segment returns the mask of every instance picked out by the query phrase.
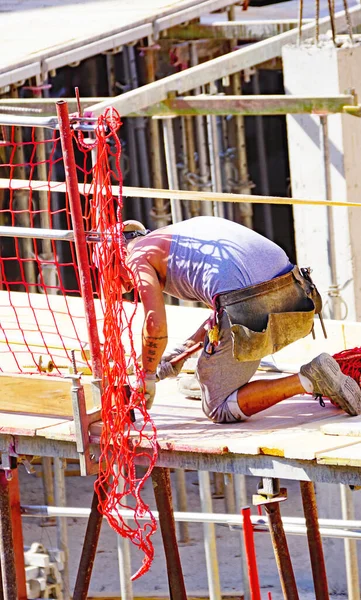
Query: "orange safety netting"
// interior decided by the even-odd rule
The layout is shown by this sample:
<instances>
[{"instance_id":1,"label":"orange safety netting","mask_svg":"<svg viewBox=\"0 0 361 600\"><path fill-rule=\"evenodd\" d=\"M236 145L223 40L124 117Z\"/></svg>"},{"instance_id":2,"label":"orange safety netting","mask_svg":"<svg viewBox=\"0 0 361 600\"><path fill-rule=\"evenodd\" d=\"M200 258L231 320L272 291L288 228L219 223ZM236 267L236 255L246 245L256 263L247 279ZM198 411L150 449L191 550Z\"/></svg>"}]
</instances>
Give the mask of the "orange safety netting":
<instances>
[{"instance_id":1,"label":"orange safety netting","mask_svg":"<svg viewBox=\"0 0 361 600\"><path fill-rule=\"evenodd\" d=\"M151 538L156 529L155 519L142 498L142 489L157 458L156 429L146 409L144 395L138 388L142 380L142 372L137 360L136 344L132 329L137 316L137 290L134 303L123 301L121 279L127 271L122 233L122 207L121 146L118 134L121 119L113 110L98 119L94 137L88 139L79 130L72 135L82 208L84 231L96 234L83 239L87 244L98 330L89 335L99 335L102 352L102 376L103 380L101 454L99 477L94 485L100 499L99 508L116 532L128 537L144 554L143 563L132 579L137 578L149 569L154 553ZM18 237L14 228L14 237L2 237L0 255L0 371L4 373L30 373L53 377L63 377L71 363L81 372L90 373L92 368L85 314L86 302L80 296L80 277L74 241L43 239ZM46 132L38 128L2 127L0 133L0 226L65 230L73 230L59 134ZM135 462L136 454L146 467L146 474L137 478ZM123 508L132 509L135 518L124 520L119 512Z\"/></svg>"}]
</instances>

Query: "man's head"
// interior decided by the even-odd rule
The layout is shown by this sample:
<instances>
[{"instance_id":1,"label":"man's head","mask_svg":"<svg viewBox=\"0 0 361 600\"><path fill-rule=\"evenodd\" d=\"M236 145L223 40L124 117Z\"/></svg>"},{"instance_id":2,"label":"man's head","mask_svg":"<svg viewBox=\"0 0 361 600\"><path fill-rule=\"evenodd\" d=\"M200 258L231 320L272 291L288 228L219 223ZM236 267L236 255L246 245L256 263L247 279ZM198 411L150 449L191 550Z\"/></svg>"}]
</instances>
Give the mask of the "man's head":
<instances>
[{"instance_id":1,"label":"man's head","mask_svg":"<svg viewBox=\"0 0 361 600\"><path fill-rule=\"evenodd\" d=\"M118 222L107 229L105 239L97 244L95 244L93 255L93 261L97 268L103 271L108 267L115 269L113 276L124 293L129 292L134 286L133 276L130 270L126 265L126 259L128 252L128 246L130 242L136 242L137 238L147 235L151 231L146 229L142 223L136 220L127 220L122 223ZM120 247L123 240L123 253L120 255Z\"/></svg>"},{"instance_id":2,"label":"man's head","mask_svg":"<svg viewBox=\"0 0 361 600\"><path fill-rule=\"evenodd\" d=\"M126 220L123 224L123 236L126 243L134 239L147 235L151 230L146 229L144 225L139 221L135 220Z\"/></svg>"}]
</instances>

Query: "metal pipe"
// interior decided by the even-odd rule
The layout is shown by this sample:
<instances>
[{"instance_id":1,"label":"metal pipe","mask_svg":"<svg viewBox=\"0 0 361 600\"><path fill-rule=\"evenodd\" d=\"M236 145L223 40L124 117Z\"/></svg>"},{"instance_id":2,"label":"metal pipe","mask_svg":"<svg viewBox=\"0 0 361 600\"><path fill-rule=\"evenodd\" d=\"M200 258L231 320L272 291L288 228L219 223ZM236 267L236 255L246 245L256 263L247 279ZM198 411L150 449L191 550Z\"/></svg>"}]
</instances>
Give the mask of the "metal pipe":
<instances>
[{"instance_id":1,"label":"metal pipe","mask_svg":"<svg viewBox=\"0 0 361 600\"><path fill-rule=\"evenodd\" d=\"M264 506L268 519L271 538L276 561L279 573L280 581L282 590L285 600L298 600L299 598L292 565L281 517L279 503L277 502L270 502L264 505Z\"/></svg>"},{"instance_id":2,"label":"metal pipe","mask_svg":"<svg viewBox=\"0 0 361 600\"><path fill-rule=\"evenodd\" d=\"M19 242L20 250L20 258L19 267L21 275L21 279L26 278L22 282L28 292L33 293L37 293L37 276L34 259L34 247L32 241L26 239ZM15 211L15 222L21 226L29 227L30 223L30 215L31 207L29 195L24 189L12 192L14 196L13 207ZM20 179L26 179L25 166L26 162L23 141L23 133L20 127L15 127L14 132L15 151L13 157L13 176ZM11 90L11 96L18 96L18 90L12 85Z\"/></svg>"},{"instance_id":3,"label":"metal pipe","mask_svg":"<svg viewBox=\"0 0 361 600\"><path fill-rule=\"evenodd\" d=\"M0 114L0 124L9 126L32 127L36 128L38 127L56 130L60 130L60 123L56 117L37 117L17 115L8 115ZM84 118L72 117L70 122L73 127L76 123L76 128L85 132L94 131L97 123L97 118ZM63 102L61 99L59 102Z\"/></svg>"},{"instance_id":4,"label":"metal pipe","mask_svg":"<svg viewBox=\"0 0 361 600\"><path fill-rule=\"evenodd\" d=\"M131 578L132 573L131 570L130 541L128 537L117 535L117 549L119 570L120 586L120 595L122 600L133 600L133 590ZM124 493L125 481L123 477L119 477L118 481L117 492L122 496L122 505L127 505L127 495ZM124 472L124 467L122 467L122 475ZM118 472L117 467L115 472Z\"/></svg>"},{"instance_id":5,"label":"metal pipe","mask_svg":"<svg viewBox=\"0 0 361 600\"><path fill-rule=\"evenodd\" d=\"M140 181L136 143L134 119L125 119L125 124L127 135L127 152L129 160L129 172L130 182L132 186L139 187ZM131 86L130 66L126 49L125 47L122 52L123 70L126 82L125 89L130 90ZM142 208L139 196L135 197L132 203L132 209L134 218L142 222Z\"/></svg>"},{"instance_id":6,"label":"metal pipe","mask_svg":"<svg viewBox=\"0 0 361 600\"><path fill-rule=\"evenodd\" d=\"M155 498L158 511L161 531L166 560L170 595L171 600L185 600L187 598L177 542L176 537L175 523L173 514L172 503L171 486L169 469L158 467L154 467L151 474Z\"/></svg>"},{"instance_id":7,"label":"metal pipe","mask_svg":"<svg viewBox=\"0 0 361 600\"><path fill-rule=\"evenodd\" d=\"M209 183L209 171L207 163L207 145L205 133L205 126L204 117L200 116L195 116L195 128L197 144L198 166L200 187L204 188ZM199 61L198 62L197 43L190 43L190 63L192 67L198 65ZM201 215L208 216L213 216L213 206L211 202L208 202L200 205ZM202 90L197 86L194 90L194 94L200 94Z\"/></svg>"},{"instance_id":8,"label":"metal pipe","mask_svg":"<svg viewBox=\"0 0 361 600\"><path fill-rule=\"evenodd\" d=\"M145 129L146 125L145 119L142 117L136 117L134 125L137 147L137 153L139 160L141 187L148 187L151 185L151 181L148 157L148 147ZM136 90L139 86L139 79L138 77L134 46L128 46L124 49L128 57L131 88ZM145 208L145 212L143 220L147 226L153 229L156 225L152 217L152 202L151 198L147 198L142 202Z\"/></svg>"},{"instance_id":9,"label":"metal pipe","mask_svg":"<svg viewBox=\"0 0 361 600\"><path fill-rule=\"evenodd\" d=\"M300 487L304 513L306 521L307 534L310 556L316 600L328 600L329 598L327 579L321 536L319 530L317 505L314 485L313 482L304 481L300 481Z\"/></svg>"},{"instance_id":10,"label":"metal pipe","mask_svg":"<svg viewBox=\"0 0 361 600\"><path fill-rule=\"evenodd\" d=\"M100 499L95 491L93 495L91 508L88 512L88 523L82 548L82 552L73 594L73 600L87 600L88 596L88 591L94 562L102 523L103 516L98 510L98 503L105 499L104 483L99 489Z\"/></svg>"},{"instance_id":11,"label":"metal pipe","mask_svg":"<svg viewBox=\"0 0 361 600\"><path fill-rule=\"evenodd\" d=\"M58 516L72 518L88 518L90 514L90 509L83 508L36 505L22 505L21 509L23 517L32 518L37 518L45 515L57 517ZM174 517L176 521L182 521L212 523L234 527L241 527L242 523L242 519L239 514L205 513L207 512L180 512L174 511ZM355 539L361 539L361 532L347 531L352 530L361 529L361 521L357 520L320 519L318 521L320 528L321 535L332 537L343 537L348 534ZM305 518L299 517L282 517L282 521L284 525L285 531L299 535L306 533ZM264 518L255 515L251 515L252 522L257 531L268 531L268 525ZM120 509L119 513L122 517L131 519L134 516L133 512L127 509ZM151 511L156 519L158 518L158 511ZM139 520L143 520L141 516L138 516ZM242 502L243 506L246 502ZM340 536L337 532L341 532Z\"/></svg>"},{"instance_id":12,"label":"metal pipe","mask_svg":"<svg viewBox=\"0 0 361 600\"><path fill-rule=\"evenodd\" d=\"M102 380L102 362L101 351L98 333L90 269L84 229L82 211L79 192L74 153L72 142L72 136L70 128L67 104L61 101L56 104L60 128L60 133L64 166L74 231L76 252L77 254L80 284L84 305L88 335L92 366L93 378Z\"/></svg>"},{"instance_id":13,"label":"metal pipe","mask_svg":"<svg viewBox=\"0 0 361 600\"><path fill-rule=\"evenodd\" d=\"M217 554L215 528L213 523L204 523L203 527L206 562L209 591L209 596L210 600L221 600L221 590L219 574L219 567ZM210 476L208 471L198 471L199 487L201 507L203 512L211 512L212 508L212 501L210 481Z\"/></svg>"},{"instance_id":14,"label":"metal pipe","mask_svg":"<svg viewBox=\"0 0 361 600\"><path fill-rule=\"evenodd\" d=\"M159 127L159 119L149 119L150 145L150 159L152 178L152 186L159 189L163 187L162 164L160 153L161 143ZM170 214L168 214L167 202L163 199L154 199L154 211L153 218L156 224L156 227L163 227L169 224L170 220ZM156 50L149 46L145 52L145 67L147 84L156 81L156 67L155 54Z\"/></svg>"},{"instance_id":15,"label":"metal pipe","mask_svg":"<svg viewBox=\"0 0 361 600\"><path fill-rule=\"evenodd\" d=\"M0 560L2 579L3 596L4 600L17 600L17 587L16 578L15 555L13 542L12 525L9 490L9 484L4 470L0 470Z\"/></svg>"},{"instance_id":16,"label":"metal pipe","mask_svg":"<svg viewBox=\"0 0 361 600\"><path fill-rule=\"evenodd\" d=\"M347 582L348 600L360 600L360 587L358 561L358 557L356 541L349 539L344 539L345 558ZM355 515L352 492L349 487L343 484L340 484L341 500L341 510L343 519L354 519L354 513Z\"/></svg>"},{"instance_id":17,"label":"metal pipe","mask_svg":"<svg viewBox=\"0 0 361 600\"><path fill-rule=\"evenodd\" d=\"M247 500L246 477L243 475L238 474L234 474L235 499L236 505L236 511L240 514L242 508L247 506ZM245 552L244 537L242 532L240 536L241 553L242 575L243 582L244 600L250 600L250 589L248 575L248 569Z\"/></svg>"},{"instance_id":18,"label":"metal pipe","mask_svg":"<svg viewBox=\"0 0 361 600\"><path fill-rule=\"evenodd\" d=\"M65 600L70 600L69 564L69 550L67 524L66 518L62 517L57 517L57 541L58 547L64 554L64 567L62 575L63 587L63 592ZM58 457L54 457L54 493L55 501L58 506L66 506L65 472L66 464L66 460Z\"/></svg>"},{"instance_id":19,"label":"metal pipe","mask_svg":"<svg viewBox=\"0 0 361 600\"><path fill-rule=\"evenodd\" d=\"M178 176L176 164L175 145L174 140L173 119L164 118L166 119L162 119L164 144L168 182L169 188L178 189L179 187ZM182 212L180 200L171 197L170 201L171 207L172 221L173 223L182 221Z\"/></svg>"},{"instance_id":20,"label":"metal pipe","mask_svg":"<svg viewBox=\"0 0 361 600\"><path fill-rule=\"evenodd\" d=\"M331 282L328 293L332 304L331 318L341 320L341 297L338 283L337 266L336 239L334 228L334 215L332 206L327 206L328 249L328 257L329 261ZM328 121L327 116L320 116L321 133L320 140L320 150L323 162L325 197L326 200L332 201L331 169L329 147Z\"/></svg>"},{"instance_id":21,"label":"metal pipe","mask_svg":"<svg viewBox=\"0 0 361 600\"><path fill-rule=\"evenodd\" d=\"M249 180L245 132L244 117L238 114L234 116L230 124L235 124L235 131L236 151L235 164L238 175L238 189L233 189L230 191L242 191L251 195L251 188L248 184ZM253 210L251 204L238 204L237 207L239 214L240 223L250 228L253 228ZM231 81L232 95L242 96L242 90L241 73L236 71L231 77ZM228 16L230 20L235 20L235 7L233 4L229 9ZM230 51L237 45L237 38L231 40Z\"/></svg>"},{"instance_id":22,"label":"metal pipe","mask_svg":"<svg viewBox=\"0 0 361 600\"><path fill-rule=\"evenodd\" d=\"M243 528L245 552L247 562L249 587L251 600L261 600L260 588L256 556L255 549L253 528L250 516L250 507L245 507L241 509L243 520Z\"/></svg>"},{"instance_id":23,"label":"metal pipe","mask_svg":"<svg viewBox=\"0 0 361 600\"><path fill-rule=\"evenodd\" d=\"M177 508L179 512L187 512L187 494L185 472L183 469L175 469L175 480L176 500ZM179 521L178 528L178 532L179 542L186 544L190 542L189 530L187 521Z\"/></svg>"},{"instance_id":24,"label":"metal pipe","mask_svg":"<svg viewBox=\"0 0 361 600\"><path fill-rule=\"evenodd\" d=\"M262 195L269 195L269 181L267 163L267 157L264 132L264 124L262 116L255 116L256 132L256 137L258 157L258 164L260 175L260 186ZM263 208L265 230L265 234L270 240L274 240L274 231L273 226L271 205L265 204ZM252 80L253 90L256 95L259 95L260 91L258 70L256 69Z\"/></svg>"},{"instance_id":25,"label":"metal pipe","mask_svg":"<svg viewBox=\"0 0 361 600\"><path fill-rule=\"evenodd\" d=\"M216 117L208 114L206 118L208 138L209 160L211 180L211 188L213 192L222 192L222 181L219 156L220 154ZM213 211L215 216L224 217L224 209L221 203L218 203L213 205ZM215 84L213 83L208 86L211 93L216 93L217 91Z\"/></svg>"}]
</instances>

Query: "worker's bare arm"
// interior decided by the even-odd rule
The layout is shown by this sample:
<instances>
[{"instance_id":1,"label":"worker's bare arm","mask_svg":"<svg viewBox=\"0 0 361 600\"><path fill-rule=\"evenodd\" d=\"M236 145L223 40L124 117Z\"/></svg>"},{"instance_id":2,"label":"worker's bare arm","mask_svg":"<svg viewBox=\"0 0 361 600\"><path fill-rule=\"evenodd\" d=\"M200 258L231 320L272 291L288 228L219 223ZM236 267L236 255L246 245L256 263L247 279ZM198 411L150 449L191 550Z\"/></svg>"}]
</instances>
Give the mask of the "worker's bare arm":
<instances>
[{"instance_id":1,"label":"worker's bare arm","mask_svg":"<svg viewBox=\"0 0 361 600\"><path fill-rule=\"evenodd\" d=\"M144 310L144 321L142 333L142 362L143 368L146 373L155 373L157 366L166 347L168 338L167 329L166 313L162 289L155 269L144 256L137 255L132 261L130 265L136 278L138 289Z\"/></svg>"}]
</instances>

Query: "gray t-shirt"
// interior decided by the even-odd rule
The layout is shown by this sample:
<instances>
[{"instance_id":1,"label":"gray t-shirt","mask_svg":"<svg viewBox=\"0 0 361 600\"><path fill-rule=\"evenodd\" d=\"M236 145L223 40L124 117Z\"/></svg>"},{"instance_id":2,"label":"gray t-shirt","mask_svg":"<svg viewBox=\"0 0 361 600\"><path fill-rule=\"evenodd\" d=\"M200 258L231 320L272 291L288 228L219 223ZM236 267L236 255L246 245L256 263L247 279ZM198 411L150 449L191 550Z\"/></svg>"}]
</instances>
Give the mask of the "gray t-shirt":
<instances>
[{"instance_id":1,"label":"gray t-shirt","mask_svg":"<svg viewBox=\"0 0 361 600\"><path fill-rule=\"evenodd\" d=\"M212 307L212 299L218 294L254 285L274 278L290 271L293 267L284 251L276 244L250 229L234 222L222 218L202 216L170 225L167 229L172 234L164 292L181 299L201 302Z\"/></svg>"}]
</instances>

